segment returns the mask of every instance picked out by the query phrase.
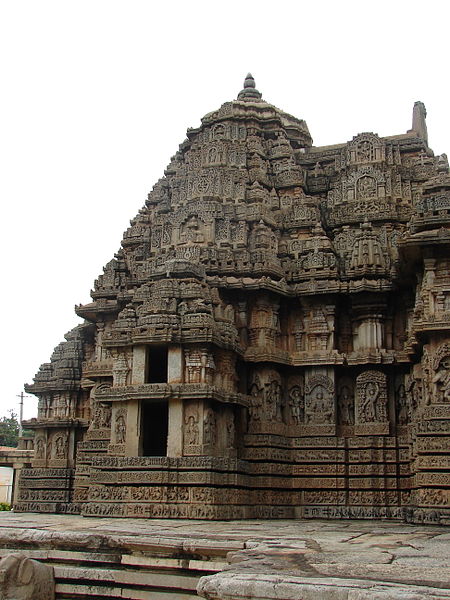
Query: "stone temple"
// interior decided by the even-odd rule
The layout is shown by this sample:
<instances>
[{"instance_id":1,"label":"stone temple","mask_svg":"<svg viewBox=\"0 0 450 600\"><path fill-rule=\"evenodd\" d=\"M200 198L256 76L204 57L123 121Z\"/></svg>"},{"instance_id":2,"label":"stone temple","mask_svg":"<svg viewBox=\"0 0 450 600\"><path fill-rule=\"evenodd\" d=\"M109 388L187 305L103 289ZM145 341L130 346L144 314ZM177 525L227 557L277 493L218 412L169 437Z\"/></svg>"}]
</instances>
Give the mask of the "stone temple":
<instances>
[{"instance_id":1,"label":"stone temple","mask_svg":"<svg viewBox=\"0 0 450 600\"><path fill-rule=\"evenodd\" d=\"M263 100L249 74L237 99L204 116L198 129L191 130L123 237L120 249L95 282L91 303L75 307L85 322L69 332L26 389L39 397L38 417L24 423L35 432L33 468L23 469L16 511L78 513L88 516L223 519L268 518L389 518L414 522L450 522L450 178L446 155L435 156L428 146L425 106L416 101L409 132L382 138L373 133L360 133L346 143L315 148L305 121L289 115Z\"/></svg>"}]
</instances>

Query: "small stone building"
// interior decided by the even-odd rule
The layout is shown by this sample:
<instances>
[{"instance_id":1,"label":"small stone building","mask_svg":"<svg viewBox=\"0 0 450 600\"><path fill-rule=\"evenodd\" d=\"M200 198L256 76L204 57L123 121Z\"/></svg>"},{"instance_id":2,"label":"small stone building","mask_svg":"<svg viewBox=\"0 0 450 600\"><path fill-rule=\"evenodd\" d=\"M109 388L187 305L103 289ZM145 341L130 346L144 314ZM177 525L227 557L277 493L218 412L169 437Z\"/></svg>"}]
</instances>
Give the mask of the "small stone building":
<instances>
[{"instance_id":1,"label":"small stone building","mask_svg":"<svg viewBox=\"0 0 450 600\"><path fill-rule=\"evenodd\" d=\"M435 156L428 146L425 107L420 101L414 105L412 127L407 133L381 138L373 133L360 133L346 143L314 148L307 124L264 101L249 74L237 99L204 116L198 129L188 129L186 138L123 237L121 248L96 280L91 303L75 307L85 322L70 332L26 389L40 398L38 416L25 424L36 432L33 468L23 470L17 510L119 517L169 517L212 519L275 518L388 518L430 522L448 522L450 511L450 179L446 155Z\"/></svg>"}]
</instances>

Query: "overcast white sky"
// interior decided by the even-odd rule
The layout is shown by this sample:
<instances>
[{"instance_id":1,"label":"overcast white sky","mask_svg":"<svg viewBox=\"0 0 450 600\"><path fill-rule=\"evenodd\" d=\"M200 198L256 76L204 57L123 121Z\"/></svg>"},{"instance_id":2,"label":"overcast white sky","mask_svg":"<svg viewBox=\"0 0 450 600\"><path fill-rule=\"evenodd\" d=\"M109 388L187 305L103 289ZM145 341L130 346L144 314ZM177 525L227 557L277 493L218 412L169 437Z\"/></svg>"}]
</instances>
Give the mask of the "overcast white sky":
<instances>
[{"instance_id":1,"label":"overcast white sky","mask_svg":"<svg viewBox=\"0 0 450 600\"><path fill-rule=\"evenodd\" d=\"M265 100L307 121L315 145L345 142L361 131L372 131L382 136L405 132L410 128L413 102L421 99L427 107L430 144L436 154L450 152L448 27L450 8L448 0L408 1L247 0L220 2L174 0L170 2L98 0L0 0L0 192L3 256L0 316L2 337L0 416L17 406L17 396L67 332L80 321L73 312L74 304L89 302L93 281L117 250L123 233L182 141L187 128L198 126L202 115L237 97L247 71L251 71ZM36 401L27 398L24 417L34 416Z\"/></svg>"}]
</instances>

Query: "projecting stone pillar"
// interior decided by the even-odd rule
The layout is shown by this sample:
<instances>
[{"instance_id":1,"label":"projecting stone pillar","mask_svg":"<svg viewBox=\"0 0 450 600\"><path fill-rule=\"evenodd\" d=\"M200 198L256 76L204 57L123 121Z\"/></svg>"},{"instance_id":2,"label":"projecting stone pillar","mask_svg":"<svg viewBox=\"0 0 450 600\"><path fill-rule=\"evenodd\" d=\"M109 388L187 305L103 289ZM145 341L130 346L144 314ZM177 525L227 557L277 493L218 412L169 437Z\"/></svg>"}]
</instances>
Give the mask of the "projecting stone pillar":
<instances>
[{"instance_id":1,"label":"projecting stone pillar","mask_svg":"<svg viewBox=\"0 0 450 600\"><path fill-rule=\"evenodd\" d=\"M21 463L13 463L13 478L12 487L11 500L11 504L13 508L15 503L19 498L19 488L20 476L22 469L25 465Z\"/></svg>"},{"instance_id":2,"label":"projecting stone pillar","mask_svg":"<svg viewBox=\"0 0 450 600\"><path fill-rule=\"evenodd\" d=\"M126 424L126 433L125 456L138 456L140 453L140 446L141 430L140 423L141 419L140 414L140 400L132 400L127 402Z\"/></svg>"},{"instance_id":3,"label":"projecting stone pillar","mask_svg":"<svg viewBox=\"0 0 450 600\"><path fill-rule=\"evenodd\" d=\"M168 417L168 431L167 452L167 456L172 457L177 457L182 456L183 452L183 401L178 398L174 399L170 399L168 408L169 412Z\"/></svg>"},{"instance_id":4,"label":"projecting stone pillar","mask_svg":"<svg viewBox=\"0 0 450 600\"><path fill-rule=\"evenodd\" d=\"M133 355L132 378L132 385L137 385L145 383L146 357L146 350L145 346L142 345L138 346L133 346Z\"/></svg>"},{"instance_id":5,"label":"projecting stone pillar","mask_svg":"<svg viewBox=\"0 0 450 600\"><path fill-rule=\"evenodd\" d=\"M183 383L183 352L181 346L170 346L168 350L168 383Z\"/></svg>"},{"instance_id":6,"label":"projecting stone pillar","mask_svg":"<svg viewBox=\"0 0 450 600\"><path fill-rule=\"evenodd\" d=\"M172 457L182 456L183 452L183 401L178 398L173 398L169 400L168 411L168 429L167 456ZM181 346L170 346L168 350L168 384L183 383L183 351Z\"/></svg>"}]
</instances>

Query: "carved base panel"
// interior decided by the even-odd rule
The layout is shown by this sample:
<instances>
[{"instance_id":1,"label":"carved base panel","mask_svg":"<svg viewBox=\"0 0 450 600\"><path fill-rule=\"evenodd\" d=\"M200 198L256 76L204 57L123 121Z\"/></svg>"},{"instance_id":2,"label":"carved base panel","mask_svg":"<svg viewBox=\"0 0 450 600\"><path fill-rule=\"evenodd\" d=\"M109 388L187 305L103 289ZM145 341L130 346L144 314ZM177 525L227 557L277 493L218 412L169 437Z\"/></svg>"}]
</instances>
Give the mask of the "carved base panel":
<instances>
[{"instance_id":1,"label":"carved base panel","mask_svg":"<svg viewBox=\"0 0 450 600\"><path fill-rule=\"evenodd\" d=\"M82 516L102 516L132 518L159 518L204 519L226 520L233 519L260 519L264 518L273 519L277 518L284 519L295 518L295 507L262 505L258 506L240 505L216 505L194 504L161 504L129 503L125 504L107 503L96 503L90 502L83 507Z\"/></svg>"},{"instance_id":2,"label":"carved base panel","mask_svg":"<svg viewBox=\"0 0 450 600\"><path fill-rule=\"evenodd\" d=\"M71 500L73 481L73 469L57 468L27 468L21 470L20 481L20 486L18 496L18 501L14 505L14 509L20 512L32 511L35 512L72 512L72 507ZM53 510L55 506L64 507L63 509L57 511Z\"/></svg>"},{"instance_id":3,"label":"carved base panel","mask_svg":"<svg viewBox=\"0 0 450 600\"><path fill-rule=\"evenodd\" d=\"M446 525L450 524L450 510L386 506L304 506L300 512L299 516L303 518L314 519L385 519L403 521L414 524L441 524Z\"/></svg>"},{"instance_id":4,"label":"carved base panel","mask_svg":"<svg viewBox=\"0 0 450 600\"><path fill-rule=\"evenodd\" d=\"M390 428L389 423L368 423L366 424L359 424L355 425L355 435L361 436L366 435L370 436L379 435L390 435Z\"/></svg>"},{"instance_id":5,"label":"carved base panel","mask_svg":"<svg viewBox=\"0 0 450 600\"><path fill-rule=\"evenodd\" d=\"M306 425L302 427L301 432L302 435L311 436L330 436L335 435L336 431L336 425L323 424L311 425Z\"/></svg>"},{"instance_id":6,"label":"carved base panel","mask_svg":"<svg viewBox=\"0 0 450 600\"><path fill-rule=\"evenodd\" d=\"M18 502L14 507L15 512L32 512L47 513L70 514L81 514L80 506L76 503L41 502L36 502L31 501L27 502Z\"/></svg>"},{"instance_id":7,"label":"carved base panel","mask_svg":"<svg viewBox=\"0 0 450 600\"><path fill-rule=\"evenodd\" d=\"M446 508L450 509L450 489L422 488L423 489L416 490L413 495L414 501L419 506L423 508L428 507L433 507Z\"/></svg>"}]
</instances>

